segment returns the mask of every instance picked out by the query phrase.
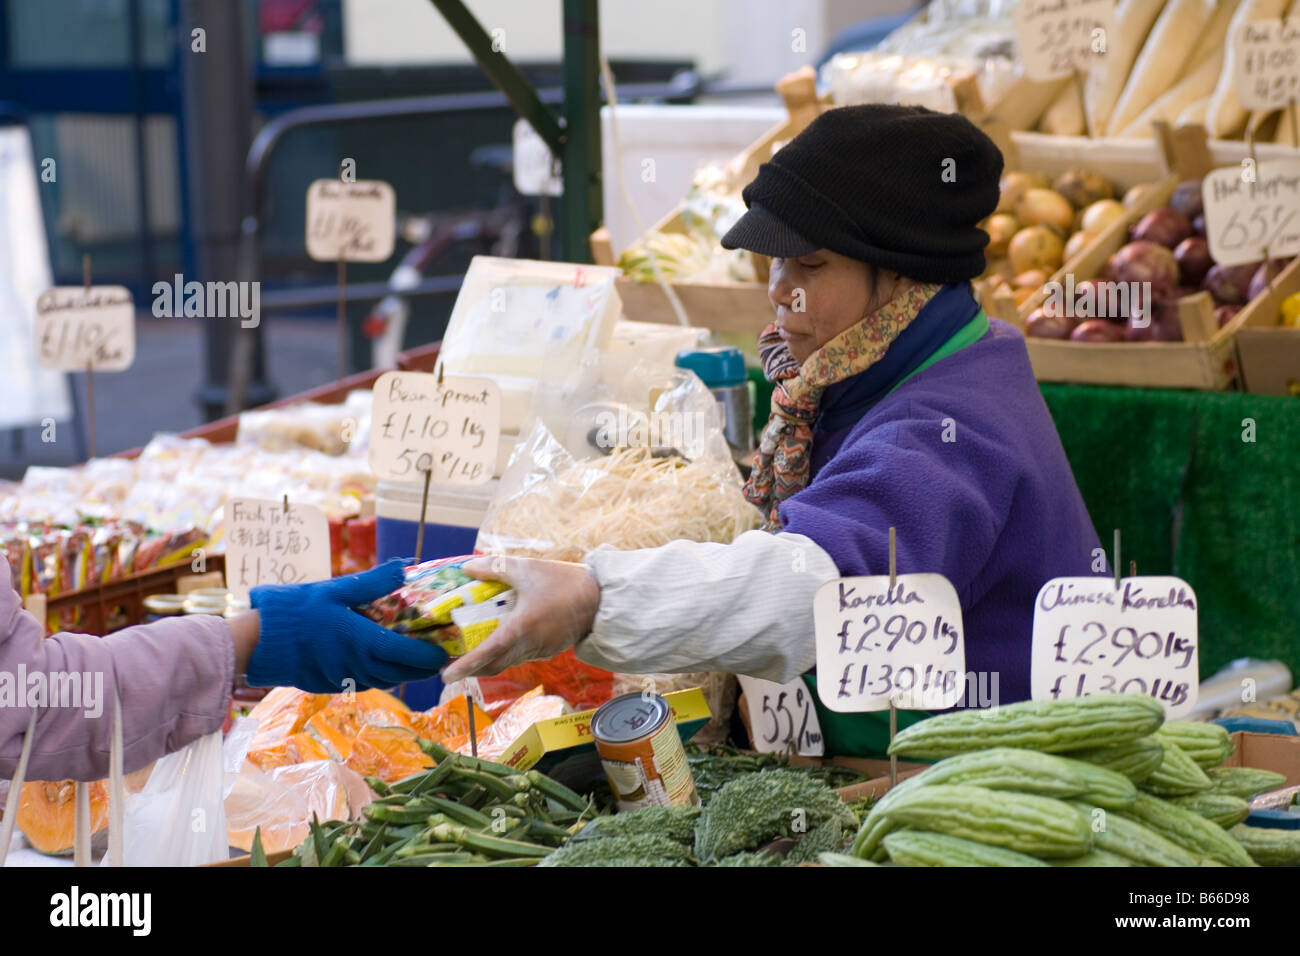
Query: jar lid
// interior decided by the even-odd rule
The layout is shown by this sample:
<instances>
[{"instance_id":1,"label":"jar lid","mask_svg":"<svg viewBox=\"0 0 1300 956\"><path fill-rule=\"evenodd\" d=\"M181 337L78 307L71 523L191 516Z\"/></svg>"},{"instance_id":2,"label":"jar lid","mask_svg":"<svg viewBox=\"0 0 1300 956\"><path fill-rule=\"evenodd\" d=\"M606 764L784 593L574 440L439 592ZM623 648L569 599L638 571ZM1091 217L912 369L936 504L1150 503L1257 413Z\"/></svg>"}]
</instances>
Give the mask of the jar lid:
<instances>
[{"instance_id":1,"label":"jar lid","mask_svg":"<svg viewBox=\"0 0 1300 956\"><path fill-rule=\"evenodd\" d=\"M220 588L200 588L192 590L185 595L186 598L198 600L210 600L214 602L224 603L229 596L229 589L222 587Z\"/></svg>"},{"instance_id":2,"label":"jar lid","mask_svg":"<svg viewBox=\"0 0 1300 956\"><path fill-rule=\"evenodd\" d=\"M157 594L144 597L143 605L146 611L153 614L164 615L177 615L181 613L186 600L185 596L177 594Z\"/></svg>"},{"instance_id":3,"label":"jar lid","mask_svg":"<svg viewBox=\"0 0 1300 956\"><path fill-rule=\"evenodd\" d=\"M719 347L713 348L688 350L677 353L675 366L691 370L710 388L716 388L741 385L747 381L744 359L740 350L734 347Z\"/></svg>"}]
</instances>

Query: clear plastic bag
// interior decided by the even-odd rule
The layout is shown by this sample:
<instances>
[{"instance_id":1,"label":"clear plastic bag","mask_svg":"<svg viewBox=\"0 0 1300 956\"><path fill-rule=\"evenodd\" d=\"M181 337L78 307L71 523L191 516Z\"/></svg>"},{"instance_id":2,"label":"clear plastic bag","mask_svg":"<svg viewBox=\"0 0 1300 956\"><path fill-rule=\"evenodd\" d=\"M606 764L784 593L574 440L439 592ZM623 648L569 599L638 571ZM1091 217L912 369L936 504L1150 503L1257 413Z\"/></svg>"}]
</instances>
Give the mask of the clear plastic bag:
<instances>
[{"instance_id":1,"label":"clear plastic bag","mask_svg":"<svg viewBox=\"0 0 1300 956\"><path fill-rule=\"evenodd\" d=\"M224 806L225 776L221 733L216 732L193 742L181 750L158 759L141 791L126 794L123 816L123 863L127 866L193 866L225 859L228 855Z\"/></svg>"}]
</instances>

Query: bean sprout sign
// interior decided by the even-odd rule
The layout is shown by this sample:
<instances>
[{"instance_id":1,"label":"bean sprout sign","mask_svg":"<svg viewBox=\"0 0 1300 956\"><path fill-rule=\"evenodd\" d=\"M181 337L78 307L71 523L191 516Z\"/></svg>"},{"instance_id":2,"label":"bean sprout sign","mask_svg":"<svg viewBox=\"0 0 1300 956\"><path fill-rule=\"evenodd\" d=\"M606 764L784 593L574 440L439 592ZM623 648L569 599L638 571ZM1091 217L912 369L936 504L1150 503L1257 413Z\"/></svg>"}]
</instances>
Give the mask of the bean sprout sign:
<instances>
[{"instance_id":1,"label":"bean sprout sign","mask_svg":"<svg viewBox=\"0 0 1300 956\"><path fill-rule=\"evenodd\" d=\"M762 753L784 752L790 749L801 756L821 756L824 752L823 738L809 687L800 676L784 684L742 675L738 680L744 693L750 722L751 736L755 749Z\"/></svg>"},{"instance_id":2,"label":"bean sprout sign","mask_svg":"<svg viewBox=\"0 0 1300 956\"><path fill-rule=\"evenodd\" d=\"M427 471L432 482L451 484L483 484L495 476L500 432L501 393L498 384L487 378L444 375L441 385L434 374L413 372L388 372L380 376L373 389L369 460L372 471L382 479L412 482L422 480Z\"/></svg>"},{"instance_id":3,"label":"bean sprout sign","mask_svg":"<svg viewBox=\"0 0 1300 956\"><path fill-rule=\"evenodd\" d=\"M820 587L814 598L814 621L817 658L817 690L822 703L836 712L857 712L887 709L892 704L901 709L937 710L955 706L963 697L966 676L962 616L955 587L942 574L897 574L892 589L888 575L833 579Z\"/></svg>"},{"instance_id":4,"label":"bean sprout sign","mask_svg":"<svg viewBox=\"0 0 1300 956\"><path fill-rule=\"evenodd\" d=\"M1014 11L1014 21L1020 57L1028 77L1036 81L1048 81L1062 78L1104 64L1105 52L1115 36L1115 0L1020 0Z\"/></svg>"},{"instance_id":5,"label":"bean sprout sign","mask_svg":"<svg viewBox=\"0 0 1300 956\"><path fill-rule=\"evenodd\" d=\"M1286 19L1272 19L1243 22L1233 37L1235 70L1234 83L1241 105L1247 110L1270 111L1280 109L1300 99L1300 15Z\"/></svg>"},{"instance_id":6,"label":"bean sprout sign","mask_svg":"<svg viewBox=\"0 0 1300 956\"><path fill-rule=\"evenodd\" d=\"M1211 256L1221 265L1237 265L1300 254L1300 158L1261 161L1250 169L1254 176L1247 177L1247 168L1239 166L1214 169L1202 179L1202 190L1206 230Z\"/></svg>"},{"instance_id":7,"label":"bean sprout sign","mask_svg":"<svg viewBox=\"0 0 1300 956\"><path fill-rule=\"evenodd\" d=\"M35 327L38 363L43 367L65 371L85 371L88 367L105 372L126 370L133 364L135 352L134 320L135 314L131 293L123 286L69 286L51 288L42 293L37 300Z\"/></svg>"},{"instance_id":8,"label":"bean sprout sign","mask_svg":"<svg viewBox=\"0 0 1300 956\"><path fill-rule=\"evenodd\" d=\"M1031 651L1031 696L1034 700L1075 698L1104 693L1135 693L1150 696L1164 704L1168 720L1189 715L1198 697L1198 603L1188 582L1172 576L1140 576L1120 579L1096 577L1054 578L1041 588L1036 598Z\"/></svg>"},{"instance_id":9,"label":"bean sprout sign","mask_svg":"<svg viewBox=\"0 0 1300 956\"><path fill-rule=\"evenodd\" d=\"M391 256L395 245L395 194L391 184L376 180L341 181L337 179L319 179L310 185L307 195L306 222L306 245L309 256L317 261L383 262Z\"/></svg>"},{"instance_id":10,"label":"bean sprout sign","mask_svg":"<svg viewBox=\"0 0 1300 956\"><path fill-rule=\"evenodd\" d=\"M325 580L331 576L329 535L326 515L320 508L306 504L250 498L235 498L228 501L223 510L227 553L226 572L228 589L238 598L246 598L250 589L259 585L292 584Z\"/></svg>"}]
</instances>

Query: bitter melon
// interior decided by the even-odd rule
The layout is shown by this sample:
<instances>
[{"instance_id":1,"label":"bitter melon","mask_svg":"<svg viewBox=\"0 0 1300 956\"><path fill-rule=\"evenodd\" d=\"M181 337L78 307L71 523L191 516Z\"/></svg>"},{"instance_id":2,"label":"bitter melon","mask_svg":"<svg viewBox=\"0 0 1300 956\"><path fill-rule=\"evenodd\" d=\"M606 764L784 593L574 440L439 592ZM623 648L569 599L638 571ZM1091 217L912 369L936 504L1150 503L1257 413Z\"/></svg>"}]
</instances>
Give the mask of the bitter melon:
<instances>
[{"instance_id":1,"label":"bitter melon","mask_svg":"<svg viewBox=\"0 0 1300 956\"><path fill-rule=\"evenodd\" d=\"M909 726L899 733L889 747L889 753L920 758L941 758L997 746L1015 747L1053 753L1124 743L1153 733L1165 719L1162 705L1149 697L1130 694L1106 694L1090 697L1048 701L1026 701L985 710L972 709L939 715Z\"/></svg>"},{"instance_id":2,"label":"bitter melon","mask_svg":"<svg viewBox=\"0 0 1300 956\"><path fill-rule=\"evenodd\" d=\"M1148 828L1115 812L1104 810L1085 803L1072 802L1091 831L1094 849L1107 851L1129 859L1142 866L1169 867L1195 867L1218 864L1189 851Z\"/></svg>"},{"instance_id":3,"label":"bitter melon","mask_svg":"<svg viewBox=\"0 0 1300 956\"><path fill-rule=\"evenodd\" d=\"M1250 815L1250 805L1246 800L1226 793L1218 793L1212 790L1195 794L1166 798L1168 802L1201 816L1226 829L1244 821Z\"/></svg>"},{"instance_id":4,"label":"bitter melon","mask_svg":"<svg viewBox=\"0 0 1300 956\"><path fill-rule=\"evenodd\" d=\"M1130 867L1138 865L1134 860L1106 850L1095 848L1083 856L1073 858L1053 861L1052 865L1060 867Z\"/></svg>"},{"instance_id":5,"label":"bitter melon","mask_svg":"<svg viewBox=\"0 0 1300 956\"><path fill-rule=\"evenodd\" d=\"M1267 867L1280 866L1300 866L1300 831L1285 829L1255 827L1239 824L1230 829L1230 833L1258 865Z\"/></svg>"},{"instance_id":6,"label":"bitter melon","mask_svg":"<svg viewBox=\"0 0 1300 956\"><path fill-rule=\"evenodd\" d=\"M1218 766L1232 754L1234 748L1228 731L1223 727L1215 724L1179 721L1166 721L1157 731L1156 736L1163 741L1171 741L1176 744L1203 770Z\"/></svg>"},{"instance_id":7,"label":"bitter melon","mask_svg":"<svg viewBox=\"0 0 1300 956\"><path fill-rule=\"evenodd\" d=\"M1175 796L1192 794L1210 789L1211 782L1203 770L1173 741L1167 739L1163 741L1164 755L1162 762L1155 772L1142 782L1141 789L1159 796Z\"/></svg>"},{"instance_id":8,"label":"bitter melon","mask_svg":"<svg viewBox=\"0 0 1300 956\"><path fill-rule=\"evenodd\" d=\"M909 826L960 837L1045 858L1080 856L1092 848L1091 831L1077 813L1061 800L1012 792L1000 792L967 785L936 785L916 788L904 794L883 811L883 817L897 826Z\"/></svg>"},{"instance_id":9,"label":"bitter melon","mask_svg":"<svg viewBox=\"0 0 1300 956\"><path fill-rule=\"evenodd\" d=\"M1287 778L1282 774L1260 769L1240 767L1216 768L1207 772L1213 792L1230 794L1248 800L1261 793L1280 787L1286 783Z\"/></svg>"},{"instance_id":10,"label":"bitter melon","mask_svg":"<svg viewBox=\"0 0 1300 956\"><path fill-rule=\"evenodd\" d=\"M1250 866L1255 865L1242 847L1223 828L1199 815L1148 794L1140 794L1132 806L1123 812L1135 821L1158 833L1181 847L1229 866Z\"/></svg>"},{"instance_id":11,"label":"bitter melon","mask_svg":"<svg viewBox=\"0 0 1300 956\"><path fill-rule=\"evenodd\" d=\"M1070 752L1066 756L1098 765L1122 774L1135 783L1141 783L1160 766L1164 755L1164 745L1153 735L1122 744Z\"/></svg>"},{"instance_id":12,"label":"bitter melon","mask_svg":"<svg viewBox=\"0 0 1300 956\"><path fill-rule=\"evenodd\" d=\"M883 842L890 859L903 866L916 867L996 867L1047 866L1044 862L1026 854L946 834L916 830L903 830L886 835Z\"/></svg>"}]
</instances>

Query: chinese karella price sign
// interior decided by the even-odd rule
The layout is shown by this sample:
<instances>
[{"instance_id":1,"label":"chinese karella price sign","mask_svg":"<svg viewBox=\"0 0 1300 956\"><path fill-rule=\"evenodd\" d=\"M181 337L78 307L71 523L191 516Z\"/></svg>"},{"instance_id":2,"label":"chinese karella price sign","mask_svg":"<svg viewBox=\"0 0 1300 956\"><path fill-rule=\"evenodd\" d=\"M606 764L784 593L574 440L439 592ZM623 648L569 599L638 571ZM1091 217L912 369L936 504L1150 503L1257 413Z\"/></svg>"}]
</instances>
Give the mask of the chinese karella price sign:
<instances>
[{"instance_id":1,"label":"chinese karella price sign","mask_svg":"<svg viewBox=\"0 0 1300 956\"><path fill-rule=\"evenodd\" d=\"M939 573L897 574L892 590L888 575L842 578L821 585L814 600L818 695L827 708L844 713L887 709L892 702L899 709L935 710L951 707L961 701L965 688L965 659L960 605L953 585Z\"/></svg>"},{"instance_id":2,"label":"chinese karella price sign","mask_svg":"<svg viewBox=\"0 0 1300 956\"><path fill-rule=\"evenodd\" d=\"M331 576L328 524L325 514L320 508L311 505L270 500L246 498L228 500L224 509L224 519L227 555L226 562L227 587L236 597L246 598L251 588L263 584L290 584L324 580Z\"/></svg>"},{"instance_id":3,"label":"chinese karella price sign","mask_svg":"<svg viewBox=\"0 0 1300 956\"><path fill-rule=\"evenodd\" d=\"M784 752L792 747L795 753L805 756L820 756L825 752L822 735L810 689L800 676L784 684L752 677L740 675L739 682L744 693L750 722L750 735L756 750L761 753Z\"/></svg>"},{"instance_id":4,"label":"chinese karella price sign","mask_svg":"<svg viewBox=\"0 0 1300 956\"><path fill-rule=\"evenodd\" d=\"M1113 577L1075 577L1051 579L1042 587L1036 599L1031 654L1031 695L1033 699L1075 698L1102 693L1136 693L1150 696L1164 704L1169 720L1186 716L1196 703L1198 687L1198 623L1196 595L1186 582L1173 576L1141 576L1121 579L1117 588Z\"/></svg>"},{"instance_id":5,"label":"chinese karella price sign","mask_svg":"<svg viewBox=\"0 0 1300 956\"><path fill-rule=\"evenodd\" d=\"M1115 38L1115 0L1020 0L1013 13L1020 57L1028 77L1036 81L1049 81L1105 65L1105 53Z\"/></svg>"},{"instance_id":6,"label":"chinese karella price sign","mask_svg":"<svg viewBox=\"0 0 1300 956\"><path fill-rule=\"evenodd\" d=\"M380 478L402 481L418 481L429 471L433 483L482 484L493 478L499 451L501 396L500 387L491 379L463 376L444 376L441 385L434 374L412 372L387 372L380 376L373 388L369 460L372 471Z\"/></svg>"},{"instance_id":7,"label":"chinese karella price sign","mask_svg":"<svg viewBox=\"0 0 1300 956\"><path fill-rule=\"evenodd\" d=\"M122 371L133 365L135 351L134 306L130 292L123 286L67 286L48 289L37 300L35 327L38 363L43 367L66 371L84 371L88 368L103 372Z\"/></svg>"},{"instance_id":8,"label":"chinese karella price sign","mask_svg":"<svg viewBox=\"0 0 1300 956\"><path fill-rule=\"evenodd\" d=\"M1286 19L1271 19L1243 22L1233 37L1235 74L1233 79L1241 105L1248 110L1270 111L1280 109L1300 99L1300 15Z\"/></svg>"}]
</instances>

